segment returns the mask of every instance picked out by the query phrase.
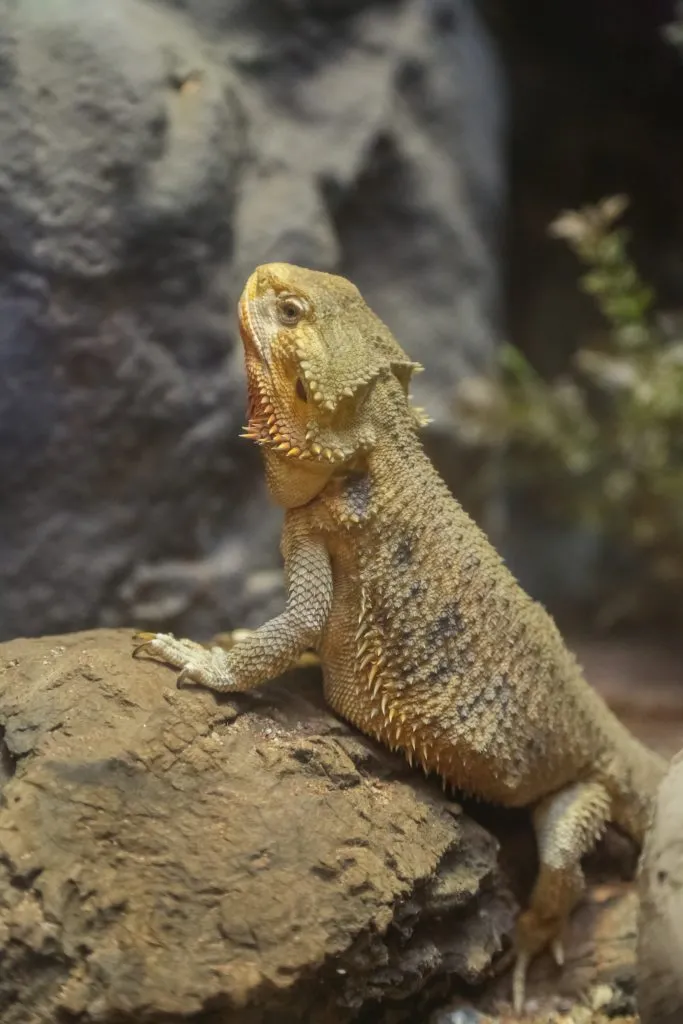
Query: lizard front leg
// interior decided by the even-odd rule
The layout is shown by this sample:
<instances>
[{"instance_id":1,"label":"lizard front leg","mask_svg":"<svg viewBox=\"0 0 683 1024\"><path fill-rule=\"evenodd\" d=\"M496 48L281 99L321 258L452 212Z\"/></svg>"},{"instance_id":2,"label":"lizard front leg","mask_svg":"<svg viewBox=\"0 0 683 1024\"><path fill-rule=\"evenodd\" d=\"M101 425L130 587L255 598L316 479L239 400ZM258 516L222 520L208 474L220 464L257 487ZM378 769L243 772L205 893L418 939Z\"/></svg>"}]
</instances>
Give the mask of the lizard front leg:
<instances>
[{"instance_id":1,"label":"lizard front leg","mask_svg":"<svg viewBox=\"0 0 683 1024\"><path fill-rule=\"evenodd\" d=\"M232 650L236 645L254 634L257 630L242 628L238 628L234 630L219 633L214 636L211 642L211 646L217 646L227 650ZM298 668L318 667L322 664L319 656L313 649L307 649L302 652L294 663L293 667ZM154 634L140 634L140 638L151 639Z\"/></svg>"},{"instance_id":2,"label":"lizard front leg","mask_svg":"<svg viewBox=\"0 0 683 1024\"><path fill-rule=\"evenodd\" d=\"M241 632L229 651L217 645L208 650L195 642L160 633L146 640L134 650L134 657L142 651L181 670L177 683L192 682L219 691L243 692L275 677L294 665L306 650L315 646L329 614L332 598L333 577L329 556L323 542L317 538L294 538L285 554L285 568L287 580L287 599L285 611L256 630Z\"/></svg>"},{"instance_id":3,"label":"lizard front leg","mask_svg":"<svg viewBox=\"0 0 683 1024\"><path fill-rule=\"evenodd\" d=\"M585 885L580 859L592 849L611 817L611 798L600 782L579 782L568 786L541 801L535 809L533 818L539 853L539 871L528 909L520 915L517 926L516 943L517 958L513 975L513 1003L515 1012L521 1013L524 1001L526 975L529 962L549 944L558 965L563 962L561 932Z\"/></svg>"}]
</instances>

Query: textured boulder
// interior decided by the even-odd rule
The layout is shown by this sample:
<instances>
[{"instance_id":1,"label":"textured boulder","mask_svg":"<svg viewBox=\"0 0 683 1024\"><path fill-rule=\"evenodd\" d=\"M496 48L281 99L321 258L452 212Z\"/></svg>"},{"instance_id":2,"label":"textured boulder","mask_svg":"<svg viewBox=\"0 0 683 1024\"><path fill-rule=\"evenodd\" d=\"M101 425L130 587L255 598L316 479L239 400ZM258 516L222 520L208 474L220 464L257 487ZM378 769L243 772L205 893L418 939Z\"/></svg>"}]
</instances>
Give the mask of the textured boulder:
<instances>
[{"instance_id":1,"label":"textured boulder","mask_svg":"<svg viewBox=\"0 0 683 1024\"><path fill-rule=\"evenodd\" d=\"M645 846L639 878L641 904L638 941L638 1001L642 1024L679 1024L683 1019L683 755L677 755L660 787L653 825Z\"/></svg>"},{"instance_id":2,"label":"textured boulder","mask_svg":"<svg viewBox=\"0 0 683 1024\"><path fill-rule=\"evenodd\" d=\"M495 840L407 766L358 736L324 710L317 679L266 688L260 695L227 701L199 691L175 690L173 672L153 662L131 661L131 632L103 630L37 640L16 640L0 646L0 720L3 732L0 832L0 1019L7 1024L72 1019L100 1024L150 1021L281 1022L323 1019L330 1024L354 1019L371 1000L400 1000L446 974L471 984L485 977L511 929L514 906L497 873Z\"/></svg>"},{"instance_id":3,"label":"textured boulder","mask_svg":"<svg viewBox=\"0 0 683 1024\"><path fill-rule=\"evenodd\" d=\"M76 0L0 0L0 261L0 638L132 622L205 638L221 628L255 624L279 605L278 513L267 505L258 454L237 437L247 401L233 309L243 282L256 263L275 258L348 273L428 370L415 389L434 415L433 447L452 455L449 396L460 373L491 355L497 311L496 241L501 201L499 84L495 59L469 0L331 3L231 0L83 4Z\"/></svg>"}]
</instances>

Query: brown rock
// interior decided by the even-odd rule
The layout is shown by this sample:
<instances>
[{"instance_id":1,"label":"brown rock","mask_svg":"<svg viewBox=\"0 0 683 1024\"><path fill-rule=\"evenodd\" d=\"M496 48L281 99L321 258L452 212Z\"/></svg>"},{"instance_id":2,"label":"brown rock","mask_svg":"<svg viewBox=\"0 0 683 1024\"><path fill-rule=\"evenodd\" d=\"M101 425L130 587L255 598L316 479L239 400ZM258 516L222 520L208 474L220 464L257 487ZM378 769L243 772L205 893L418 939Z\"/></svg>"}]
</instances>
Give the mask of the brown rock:
<instances>
[{"instance_id":1,"label":"brown rock","mask_svg":"<svg viewBox=\"0 0 683 1024\"><path fill-rule=\"evenodd\" d=\"M208 1020L237 1022L348 1021L370 1000L404 997L446 972L473 984L486 976L512 925L513 903L497 876L495 840L404 764L357 735L327 712L315 676L231 701L198 691L176 691L172 671L151 662L131 661L131 632L104 630L36 640L16 640L0 646L0 719L4 732L0 826L0 1018L4 1023L51 1022L72 1014L82 1022Z\"/></svg>"},{"instance_id":2,"label":"brown rock","mask_svg":"<svg viewBox=\"0 0 683 1024\"><path fill-rule=\"evenodd\" d=\"M641 902L638 943L638 1001L642 1024L679 1024L683 1019L683 752L673 762L660 788L652 829L645 844L639 880Z\"/></svg>"}]
</instances>

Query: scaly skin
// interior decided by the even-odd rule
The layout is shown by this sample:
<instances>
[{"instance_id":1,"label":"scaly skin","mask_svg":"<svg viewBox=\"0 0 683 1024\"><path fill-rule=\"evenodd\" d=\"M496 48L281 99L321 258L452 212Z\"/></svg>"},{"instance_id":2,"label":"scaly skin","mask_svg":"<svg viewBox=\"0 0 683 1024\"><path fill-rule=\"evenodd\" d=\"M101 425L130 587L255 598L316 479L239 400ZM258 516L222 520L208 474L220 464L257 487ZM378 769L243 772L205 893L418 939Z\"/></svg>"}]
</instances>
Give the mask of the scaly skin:
<instances>
[{"instance_id":1,"label":"scaly skin","mask_svg":"<svg viewBox=\"0 0 683 1024\"><path fill-rule=\"evenodd\" d=\"M424 416L411 405L407 387L418 368L346 279L283 264L258 267L247 283L238 308L249 386L249 423L245 434L262 446L270 494L286 509L282 543L289 593L284 613L252 633L243 633L229 652L156 633L140 647L182 670L179 678L222 691L244 691L286 670L310 647L321 657L326 698L333 709L359 728L465 792L496 804L531 807L539 847L540 869L529 907L518 921L513 996L517 1009L523 1004L525 975L530 959L549 944L561 961L561 929L584 887L580 861L610 820L641 843L664 764L626 732L586 681L549 615L524 593L483 534L449 492L424 453L417 434Z\"/></svg>"}]
</instances>

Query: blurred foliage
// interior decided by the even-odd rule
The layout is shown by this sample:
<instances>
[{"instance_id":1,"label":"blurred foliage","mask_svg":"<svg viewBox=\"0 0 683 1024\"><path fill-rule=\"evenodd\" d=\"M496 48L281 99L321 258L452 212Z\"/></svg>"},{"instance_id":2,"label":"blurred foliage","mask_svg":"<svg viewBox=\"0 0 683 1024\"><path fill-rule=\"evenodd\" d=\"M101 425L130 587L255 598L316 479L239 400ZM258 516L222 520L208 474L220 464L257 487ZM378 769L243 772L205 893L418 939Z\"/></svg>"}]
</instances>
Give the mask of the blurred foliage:
<instances>
[{"instance_id":1,"label":"blurred foliage","mask_svg":"<svg viewBox=\"0 0 683 1024\"><path fill-rule=\"evenodd\" d=\"M627 205L626 197L616 196L581 210L563 213L550 227L551 235L567 243L584 268L578 285L595 300L607 327L595 347L578 349L567 374L550 382L540 377L521 352L508 344L502 350L499 374L495 380L467 380L458 394L456 420L464 441L500 456L505 485L529 488L545 514L598 535L602 550L609 550L628 566L628 583L605 580L599 613L603 625L672 613L680 619L679 607L683 596L683 342L656 312L653 290L643 281L628 254L628 231L617 224Z\"/></svg>"}]
</instances>

